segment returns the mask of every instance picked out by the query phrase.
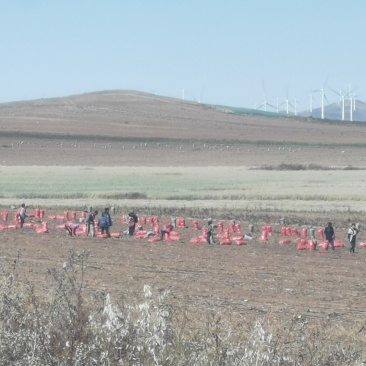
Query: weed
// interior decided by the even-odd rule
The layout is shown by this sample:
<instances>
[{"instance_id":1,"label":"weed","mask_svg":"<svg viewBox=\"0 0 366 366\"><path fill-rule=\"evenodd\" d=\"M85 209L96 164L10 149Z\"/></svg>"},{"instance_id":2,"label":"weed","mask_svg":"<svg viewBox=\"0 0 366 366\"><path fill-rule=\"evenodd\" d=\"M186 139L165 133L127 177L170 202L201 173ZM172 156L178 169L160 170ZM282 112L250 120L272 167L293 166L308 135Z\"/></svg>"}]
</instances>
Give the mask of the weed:
<instances>
[{"instance_id":1,"label":"weed","mask_svg":"<svg viewBox=\"0 0 366 366\"><path fill-rule=\"evenodd\" d=\"M281 322L271 319L257 319L252 325L240 315L211 309L200 311L168 304L169 292L162 290L155 293L148 284L143 287L143 300L117 305L112 302L112 294L102 291L90 295L86 285L88 252L77 253L70 249L67 259L60 268L47 269L50 281L46 294L39 296L33 284L29 283L22 284L17 275L17 269L21 264L21 255L17 256L16 261L4 260L1 267L0 308L1 321L0 344L0 364L25 365L163 365L215 365L226 366L231 365L246 366L263 365L362 365L366 355L363 345L366 337L357 329L335 328L329 320L311 322L302 314Z\"/></svg>"}]
</instances>

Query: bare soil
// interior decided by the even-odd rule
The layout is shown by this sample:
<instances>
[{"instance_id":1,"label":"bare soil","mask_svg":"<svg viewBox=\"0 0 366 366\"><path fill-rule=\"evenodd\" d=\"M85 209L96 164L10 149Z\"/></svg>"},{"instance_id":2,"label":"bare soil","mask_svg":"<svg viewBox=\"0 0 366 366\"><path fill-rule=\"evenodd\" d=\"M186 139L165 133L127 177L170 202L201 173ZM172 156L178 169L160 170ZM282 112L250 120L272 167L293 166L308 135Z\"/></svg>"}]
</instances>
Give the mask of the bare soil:
<instances>
[{"instance_id":1,"label":"bare soil","mask_svg":"<svg viewBox=\"0 0 366 366\"><path fill-rule=\"evenodd\" d=\"M48 281L46 273L48 268L56 267L61 269L71 249L77 252L90 251L91 255L87 262L85 277L88 292L108 290L114 298L141 298L144 284L150 285L154 291L170 290L168 302L179 307L192 306L200 310L219 309L230 312L235 311L250 319L265 316L279 319L301 315L313 320L333 320L345 324L357 324L365 313L365 277L366 251L360 248L356 254L349 253L348 247L336 248L335 252L307 251L298 251L296 238L292 236L290 244L280 245L280 225L273 224L274 235L265 242L259 240L261 227L256 227L253 240L246 245L223 245L193 244L189 242L191 238L200 236L201 230L193 230L192 220L186 219L187 229L176 229L181 235L181 240L152 242L127 236L106 239L81 236L69 237L64 229L55 228L62 222L49 219L49 234L36 234L33 228L0 231L0 245L2 256L10 261L17 260L17 268L20 278L35 284L37 291L45 293ZM126 230L127 226L121 224L121 215L115 215L112 233ZM337 229L337 237L346 243L345 231ZM244 232L248 223L242 222ZM199 220L200 229L205 221ZM225 229L229 223L224 221ZM241 235L232 233L231 237Z\"/></svg>"}]
</instances>

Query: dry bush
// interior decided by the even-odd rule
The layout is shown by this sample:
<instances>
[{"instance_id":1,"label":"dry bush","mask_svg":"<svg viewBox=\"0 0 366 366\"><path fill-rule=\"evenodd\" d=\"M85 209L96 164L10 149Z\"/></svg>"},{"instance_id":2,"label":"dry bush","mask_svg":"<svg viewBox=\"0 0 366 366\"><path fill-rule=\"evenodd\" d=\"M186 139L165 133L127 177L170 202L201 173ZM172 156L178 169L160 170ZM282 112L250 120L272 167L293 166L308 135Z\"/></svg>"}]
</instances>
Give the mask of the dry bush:
<instances>
[{"instance_id":1,"label":"dry bush","mask_svg":"<svg viewBox=\"0 0 366 366\"><path fill-rule=\"evenodd\" d=\"M0 363L4 365L192 365L236 365L240 366L263 365L363 365L366 354L363 348L365 337L360 330L344 329L328 321L311 323L303 316L296 316L283 322L267 317L250 324L243 315L215 310L192 311L185 306L172 308L166 301L167 292L163 291L153 294L151 288L145 284L143 301L115 305L109 293L101 292L90 295L85 286L85 271L89 253L84 251L78 254L71 250L61 269L48 269L50 284L45 294L38 296L32 284L22 284L17 278L17 266L21 265L20 255L14 263L4 262L2 266L2 277L0 295L1 330L0 335Z\"/></svg>"}]
</instances>

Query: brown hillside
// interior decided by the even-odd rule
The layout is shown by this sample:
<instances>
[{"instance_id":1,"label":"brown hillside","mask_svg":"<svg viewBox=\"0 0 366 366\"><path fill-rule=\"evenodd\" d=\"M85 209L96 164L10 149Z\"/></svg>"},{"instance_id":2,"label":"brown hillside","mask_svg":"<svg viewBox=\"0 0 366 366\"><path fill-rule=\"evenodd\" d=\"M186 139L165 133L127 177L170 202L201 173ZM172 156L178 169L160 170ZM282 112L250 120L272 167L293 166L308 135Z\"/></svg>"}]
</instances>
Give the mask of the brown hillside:
<instances>
[{"instance_id":1,"label":"brown hillside","mask_svg":"<svg viewBox=\"0 0 366 366\"><path fill-rule=\"evenodd\" d=\"M223 112L201 104L130 91L109 91L58 98L0 104L0 150L5 164L19 165L34 164L46 165L51 164L66 165L71 164L88 164L84 157L92 154L98 160L100 149L112 150L104 153L100 161L95 162L104 165L155 165L158 160L160 165L243 165L297 163L305 164L310 163L349 165L364 165L361 151L355 155L356 159L343 158L340 151L346 148L363 149L366 138L366 125L361 124L333 123L310 119L244 115ZM293 155L294 145L299 152Z\"/></svg>"},{"instance_id":2,"label":"brown hillside","mask_svg":"<svg viewBox=\"0 0 366 366\"><path fill-rule=\"evenodd\" d=\"M248 141L253 142L261 141L280 142L318 143L364 143L366 135L366 128L362 125L353 125L351 130L347 123L331 125L312 120L288 118L273 118L269 117L231 114L211 109L205 105L143 93L124 91L111 91L85 94L61 98L45 99L23 102L10 103L0 105L0 125L1 131L15 131L37 133L118 137L191 139Z\"/></svg>"}]
</instances>

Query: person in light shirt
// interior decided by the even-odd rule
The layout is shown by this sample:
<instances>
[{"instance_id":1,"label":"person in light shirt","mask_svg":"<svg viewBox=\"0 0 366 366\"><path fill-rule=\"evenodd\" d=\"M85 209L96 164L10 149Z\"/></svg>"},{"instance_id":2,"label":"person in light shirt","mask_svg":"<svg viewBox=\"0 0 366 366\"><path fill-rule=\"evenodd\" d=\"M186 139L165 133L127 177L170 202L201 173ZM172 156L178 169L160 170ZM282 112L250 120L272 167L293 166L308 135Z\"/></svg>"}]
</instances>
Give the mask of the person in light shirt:
<instances>
[{"instance_id":1,"label":"person in light shirt","mask_svg":"<svg viewBox=\"0 0 366 366\"><path fill-rule=\"evenodd\" d=\"M356 241L356 237L358 233L358 230L355 224L353 222L348 230L348 238L351 245L350 251L351 253L355 253Z\"/></svg>"}]
</instances>

